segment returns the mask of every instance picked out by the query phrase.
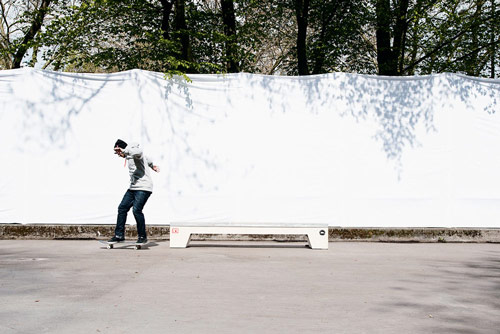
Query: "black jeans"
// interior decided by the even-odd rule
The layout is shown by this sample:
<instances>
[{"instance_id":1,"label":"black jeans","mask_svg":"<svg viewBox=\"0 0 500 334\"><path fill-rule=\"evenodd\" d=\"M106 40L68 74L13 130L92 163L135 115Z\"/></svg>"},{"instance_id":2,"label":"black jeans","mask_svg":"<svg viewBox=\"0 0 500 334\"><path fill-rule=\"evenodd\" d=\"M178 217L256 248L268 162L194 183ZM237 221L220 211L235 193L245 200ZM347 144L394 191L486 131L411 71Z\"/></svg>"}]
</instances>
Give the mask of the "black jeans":
<instances>
[{"instance_id":1,"label":"black jeans","mask_svg":"<svg viewBox=\"0 0 500 334\"><path fill-rule=\"evenodd\" d=\"M127 217L127 214L131 207L133 207L133 212L137 225L138 237L146 237L146 232L145 219L144 215L142 211L148 199L152 193L148 191L136 190L129 190L125 194L118 208L118 213L116 226L115 231L115 236L121 238L125 238L125 225Z\"/></svg>"}]
</instances>

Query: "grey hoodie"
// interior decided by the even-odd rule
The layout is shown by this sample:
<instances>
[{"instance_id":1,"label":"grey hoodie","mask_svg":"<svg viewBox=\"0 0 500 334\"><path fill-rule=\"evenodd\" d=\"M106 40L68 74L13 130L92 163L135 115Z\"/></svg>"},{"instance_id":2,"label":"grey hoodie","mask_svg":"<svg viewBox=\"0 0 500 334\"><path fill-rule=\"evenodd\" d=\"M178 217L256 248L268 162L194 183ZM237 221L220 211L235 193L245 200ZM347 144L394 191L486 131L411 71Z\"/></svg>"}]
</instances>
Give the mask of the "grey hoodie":
<instances>
[{"instance_id":1,"label":"grey hoodie","mask_svg":"<svg viewBox=\"0 0 500 334\"><path fill-rule=\"evenodd\" d=\"M146 168L146 165L153 169L154 165L152 161L144 156L142 148L139 143L129 143L123 151L128 165L130 177L130 190L139 190L148 191L152 192L153 188L153 184L149 168Z\"/></svg>"}]
</instances>

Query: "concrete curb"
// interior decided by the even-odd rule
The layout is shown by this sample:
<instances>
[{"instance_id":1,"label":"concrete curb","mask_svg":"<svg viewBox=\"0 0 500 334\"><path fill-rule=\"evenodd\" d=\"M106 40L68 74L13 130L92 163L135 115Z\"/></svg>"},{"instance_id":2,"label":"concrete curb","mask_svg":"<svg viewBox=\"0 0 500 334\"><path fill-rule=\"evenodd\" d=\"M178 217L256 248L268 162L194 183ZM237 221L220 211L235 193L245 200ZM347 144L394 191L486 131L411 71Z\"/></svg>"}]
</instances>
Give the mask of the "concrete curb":
<instances>
[{"instance_id":1,"label":"concrete curb","mask_svg":"<svg viewBox=\"0 0 500 334\"><path fill-rule=\"evenodd\" d=\"M500 229L490 228L351 228L329 227L329 242L344 241L390 242L463 242L486 243L500 243ZM33 239L37 240L72 239L105 239L113 235L115 225L71 225L55 224L51 225L39 224L0 224L0 239ZM196 235L191 239L196 241L215 240L234 240L257 241L265 240L286 241L306 241L305 236L285 235L280 236L268 235ZM147 227L148 233L148 238L155 240L169 240L169 233L170 227L166 225L151 225ZM137 234L134 226L127 226L127 238L135 238Z\"/></svg>"}]
</instances>

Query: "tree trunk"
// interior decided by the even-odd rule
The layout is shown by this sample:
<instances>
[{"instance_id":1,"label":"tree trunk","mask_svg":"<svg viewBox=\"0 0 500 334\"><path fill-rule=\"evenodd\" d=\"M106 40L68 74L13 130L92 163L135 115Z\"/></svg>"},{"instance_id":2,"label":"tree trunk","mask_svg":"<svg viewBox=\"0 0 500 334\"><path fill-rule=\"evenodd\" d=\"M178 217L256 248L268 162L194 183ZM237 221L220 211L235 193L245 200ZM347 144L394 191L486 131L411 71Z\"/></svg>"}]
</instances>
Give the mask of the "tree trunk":
<instances>
[{"instance_id":1,"label":"tree trunk","mask_svg":"<svg viewBox=\"0 0 500 334\"><path fill-rule=\"evenodd\" d=\"M406 42L406 34L408 25L407 22L407 14L408 10L409 0L399 0L398 7L396 10L397 17L396 18L396 22L394 30L394 37L393 46L392 50L393 58L398 64L397 70L397 75L402 75L403 68L404 64L404 54Z\"/></svg>"},{"instance_id":2,"label":"tree trunk","mask_svg":"<svg viewBox=\"0 0 500 334\"><path fill-rule=\"evenodd\" d=\"M295 0L295 7L297 22L297 49L298 71L298 75L308 75L309 73L307 61L306 42L307 30L308 22L309 0Z\"/></svg>"},{"instance_id":3,"label":"tree trunk","mask_svg":"<svg viewBox=\"0 0 500 334\"><path fill-rule=\"evenodd\" d=\"M29 43L32 42L37 33L39 32L43 23L44 18L48 10L51 0L43 0L39 9L38 9L36 14L29 29L25 34L21 44L17 50L13 58L13 68L20 68L22 60L26 52L29 48Z\"/></svg>"},{"instance_id":4,"label":"tree trunk","mask_svg":"<svg viewBox=\"0 0 500 334\"><path fill-rule=\"evenodd\" d=\"M482 8L485 0L475 0L475 11L473 17L473 23L471 27L471 45L470 50L474 50L465 62L466 68L466 74L472 76L478 75L477 65L479 52L478 49L479 38L478 36L480 28L482 12Z\"/></svg>"},{"instance_id":5,"label":"tree trunk","mask_svg":"<svg viewBox=\"0 0 500 334\"><path fill-rule=\"evenodd\" d=\"M31 63L30 61L29 66L34 67L37 62L38 56L39 47L36 44L33 49L33 55L32 53Z\"/></svg>"},{"instance_id":6,"label":"tree trunk","mask_svg":"<svg viewBox=\"0 0 500 334\"><path fill-rule=\"evenodd\" d=\"M324 40L325 32L323 27L320 34L320 43L315 49L312 56L313 56L313 61L314 63L313 70L312 74L319 74L323 73L323 66L325 58L325 45Z\"/></svg>"},{"instance_id":7,"label":"tree trunk","mask_svg":"<svg viewBox=\"0 0 500 334\"><path fill-rule=\"evenodd\" d=\"M491 78L495 78L495 65L496 47L496 43L494 43L495 39L495 33L496 29L498 29L495 24L496 20L492 19L491 28L491 32L490 41L491 45L490 72L490 76ZM491 0L491 17L494 18L494 14L496 10L496 0Z\"/></svg>"},{"instance_id":8,"label":"tree trunk","mask_svg":"<svg viewBox=\"0 0 500 334\"><path fill-rule=\"evenodd\" d=\"M192 62L192 55L189 34L187 30L187 27L185 15L185 0L175 0L174 24L176 32L179 34L179 39L181 46L181 53L180 58L185 61ZM188 69L181 65L181 70L188 71Z\"/></svg>"},{"instance_id":9,"label":"tree trunk","mask_svg":"<svg viewBox=\"0 0 500 334\"><path fill-rule=\"evenodd\" d=\"M393 76L397 75L397 58L395 58L391 48L391 16L390 0L377 0L376 5L376 36L377 52L378 74L381 75L388 75Z\"/></svg>"},{"instance_id":10,"label":"tree trunk","mask_svg":"<svg viewBox=\"0 0 500 334\"><path fill-rule=\"evenodd\" d=\"M416 61L419 46L420 38L420 31L421 27L420 22L420 16L422 12L422 5L423 0L417 0L414 11L414 15L416 15L418 19L413 23L412 27L412 31L411 50L409 58L409 63L412 64ZM410 75L415 75L415 66L409 66L405 74ZM404 68L400 70L400 74L404 72Z\"/></svg>"},{"instance_id":11,"label":"tree trunk","mask_svg":"<svg viewBox=\"0 0 500 334\"><path fill-rule=\"evenodd\" d=\"M224 27L224 33L227 39L225 43L226 53L226 66L227 72L232 73L239 73L238 56L236 33L236 23L234 5L234 0L221 0L221 5L222 15Z\"/></svg>"},{"instance_id":12,"label":"tree trunk","mask_svg":"<svg viewBox=\"0 0 500 334\"><path fill-rule=\"evenodd\" d=\"M325 46L327 42L326 37L327 33L328 25L334 17L338 9L339 5L339 1L336 1L333 6L323 6L320 8L321 12L321 27L319 41L319 45L313 50L312 60L314 64L313 69L313 74L319 74L324 73L323 67L325 60Z\"/></svg>"},{"instance_id":13,"label":"tree trunk","mask_svg":"<svg viewBox=\"0 0 500 334\"><path fill-rule=\"evenodd\" d=\"M172 10L173 3L172 1L164 0L160 0L162 7L162 21L161 23L162 37L167 40L169 39L169 34L170 28L169 21Z\"/></svg>"}]
</instances>

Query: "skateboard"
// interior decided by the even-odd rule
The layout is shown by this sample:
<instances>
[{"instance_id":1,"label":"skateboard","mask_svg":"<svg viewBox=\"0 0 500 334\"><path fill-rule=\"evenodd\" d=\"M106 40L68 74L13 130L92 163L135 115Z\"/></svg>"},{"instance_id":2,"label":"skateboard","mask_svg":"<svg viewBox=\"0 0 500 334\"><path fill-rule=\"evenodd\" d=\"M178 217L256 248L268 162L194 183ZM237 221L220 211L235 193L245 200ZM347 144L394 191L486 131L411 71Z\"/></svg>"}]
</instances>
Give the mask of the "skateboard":
<instances>
[{"instance_id":1,"label":"skateboard","mask_svg":"<svg viewBox=\"0 0 500 334\"><path fill-rule=\"evenodd\" d=\"M109 242L105 240L98 240L99 243L106 245L106 248L109 249L113 249L115 244L122 245L124 246L122 247L134 246L135 251L136 250L139 250L144 246L149 244L149 242L145 243L137 243L134 241L129 241L113 242Z\"/></svg>"}]
</instances>

